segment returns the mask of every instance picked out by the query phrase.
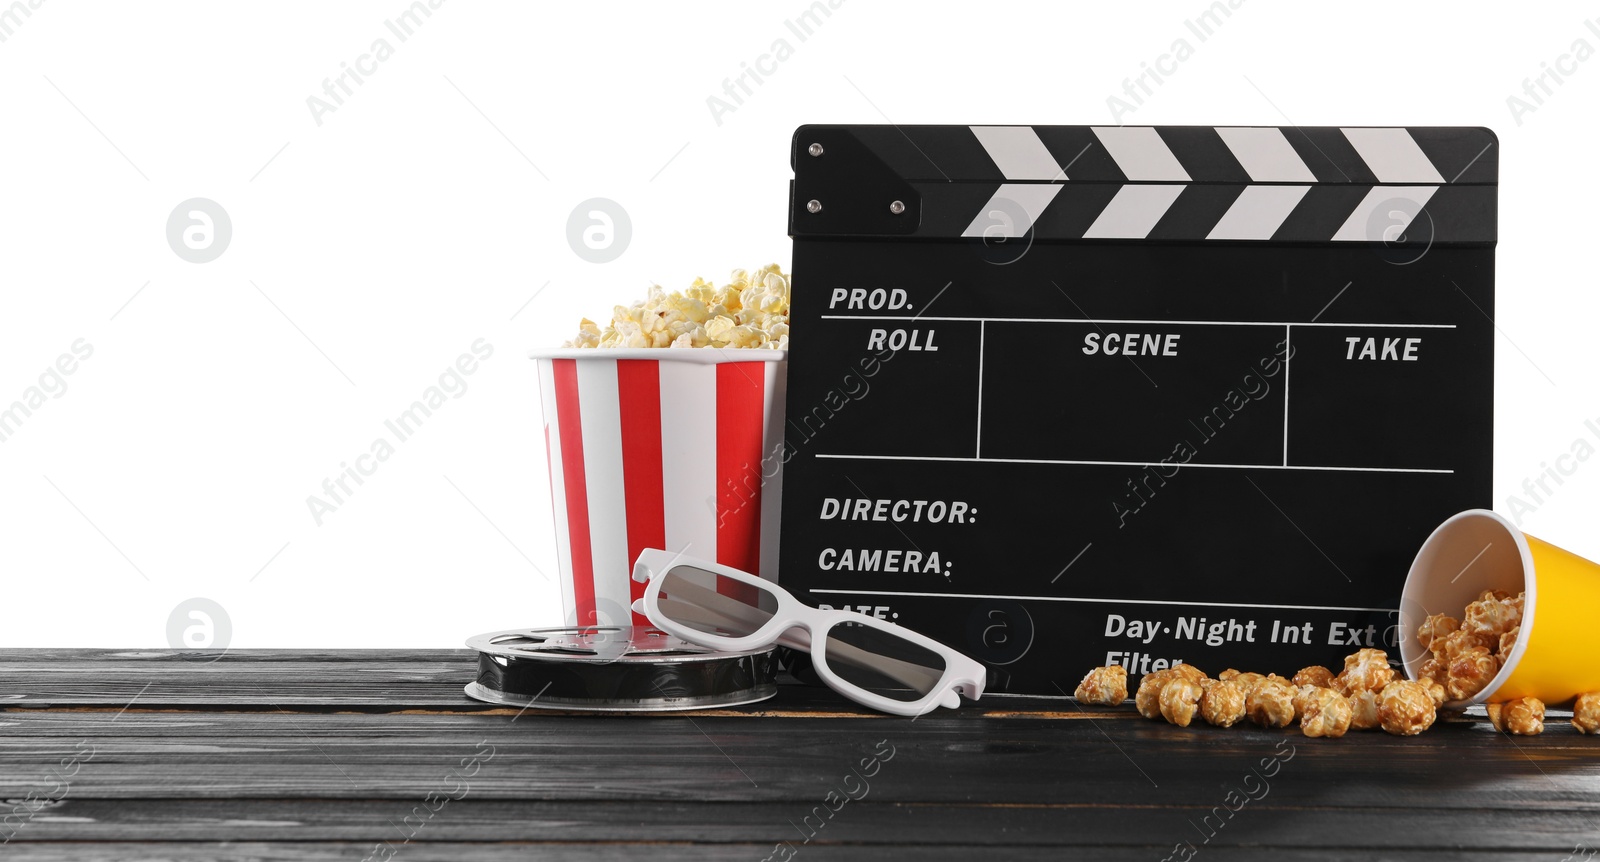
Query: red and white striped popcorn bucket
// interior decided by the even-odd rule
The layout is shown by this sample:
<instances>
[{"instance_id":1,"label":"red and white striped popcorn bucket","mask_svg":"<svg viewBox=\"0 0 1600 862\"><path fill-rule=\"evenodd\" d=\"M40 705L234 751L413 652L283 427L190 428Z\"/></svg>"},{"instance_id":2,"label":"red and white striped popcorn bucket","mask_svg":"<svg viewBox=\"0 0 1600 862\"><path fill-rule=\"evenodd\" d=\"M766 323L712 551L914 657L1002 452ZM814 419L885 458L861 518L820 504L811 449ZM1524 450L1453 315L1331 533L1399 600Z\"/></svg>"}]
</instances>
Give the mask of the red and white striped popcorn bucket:
<instances>
[{"instance_id":1,"label":"red and white striped popcorn bucket","mask_svg":"<svg viewBox=\"0 0 1600 862\"><path fill-rule=\"evenodd\" d=\"M777 579L786 350L697 348L629 349L563 348L530 352L538 365L565 625L649 625L629 608L646 586L632 582L632 564L642 549L660 548Z\"/></svg>"}]
</instances>

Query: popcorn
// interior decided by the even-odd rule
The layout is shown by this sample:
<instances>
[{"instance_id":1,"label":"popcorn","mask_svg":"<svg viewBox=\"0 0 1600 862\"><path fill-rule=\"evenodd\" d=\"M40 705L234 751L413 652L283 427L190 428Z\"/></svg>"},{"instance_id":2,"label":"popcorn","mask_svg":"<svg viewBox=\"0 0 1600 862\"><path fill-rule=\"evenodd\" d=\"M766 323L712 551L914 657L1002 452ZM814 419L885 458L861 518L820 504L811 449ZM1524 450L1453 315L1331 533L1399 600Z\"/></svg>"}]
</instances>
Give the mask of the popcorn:
<instances>
[{"instance_id":1,"label":"popcorn","mask_svg":"<svg viewBox=\"0 0 1600 862\"><path fill-rule=\"evenodd\" d=\"M1461 629L1472 634L1492 636L1497 642L1501 634L1520 624L1522 609L1520 598L1514 602L1502 592L1496 591L1492 594L1488 591L1477 601L1467 604Z\"/></svg>"},{"instance_id":2,"label":"popcorn","mask_svg":"<svg viewBox=\"0 0 1600 862\"><path fill-rule=\"evenodd\" d=\"M1261 674L1250 672L1244 672L1230 668L1219 674L1218 679L1224 681L1232 681L1237 683L1247 692L1258 681L1264 678Z\"/></svg>"},{"instance_id":3,"label":"popcorn","mask_svg":"<svg viewBox=\"0 0 1600 862\"><path fill-rule=\"evenodd\" d=\"M1445 687L1441 682L1427 677L1416 680L1418 684L1423 685L1430 695L1436 707L1442 706L1447 701L1447 691Z\"/></svg>"},{"instance_id":4,"label":"popcorn","mask_svg":"<svg viewBox=\"0 0 1600 862\"><path fill-rule=\"evenodd\" d=\"M1310 704L1310 700L1318 689L1315 685L1303 684L1296 687L1295 693L1291 701L1297 716L1303 716Z\"/></svg>"},{"instance_id":5,"label":"popcorn","mask_svg":"<svg viewBox=\"0 0 1600 862\"><path fill-rule=\"evenodd\" d=\"M1435 614L1427 617L1417 630L1417 639L1422 647L1429 648L1435 638L1440 638L1459 629L1461 625L1460 621L1444 614Z\"/></svg>"},{"instance_id":6,"label":"popcorn","mask_svg":"<svg viewBox=\"0 0 1600 862\"><path fill-rule=\"evenodd\" d=\"M1502 665L1507 661L1520 633L1520 624L1500 635L1497 658Z\"/></svg>"},{"instance_id":7,"label":"popcorn","mask_svg":"<svg viewBox=\"0 0 1600 862\"><path fill-rule=\"evenodd\" d=\"M1482 691L1499 671L1499 661L1483 646L1474 646L1459 653L1449 662L1445 684L1447 694L1452 701L1470 698Z\"/></svg>"},{"instance_id":8,"label":"popcorn","mask_svg":"<svg viewBox=\"0 0 1600 862\"><path fill-rule=\"evenodd\" d=\"M1504 733L1529 736L1542 734L1545 709L1543 702L1534 697L1526 697L1503 703L1486 704L1489 719L1496 730ZM1573 721L1576 725L1576 709Z\"/></svg>"},{"instance_id":9,"label":"popcorn","mask_svg":"<svg viewBox=\"0 0 1600 862\"><path fill-rule=\"evenodd\" d=\"M1361 691L1350 694L1347 698L1351 706L1352 714L1350 729L1361 730L1369 730L1380 726L1380 711L1378 693L1371 691Z\"/></svg>"},{"instance_id":10,"label":"popcorn","mask_svg":"<svg viewBox=\"0 0 1600 862\"><path fill-rule=\"evenodd\" d=\"M1412 736L1430 728L1436 717L1435 703L1427 687L1414 681L1399 680L1392 682L1383 688L1379 696L1378 709L1380 724L1387 733L1403 736Z\"/></svg>"},{"instance_id":11,"label":"popcorn","mask_svg":"<svg viewBox=\"0 0 1600 862\"><path fill-rule=\"evenodd\" d=\"M1448 677L1448 667L1446 663L1432 656L1422 661L1418 668L1419 679L1429 680L1443 687Z\"/></svg>"},{"instance_id":12,"label":"popcorn","mask_svg":"<svg viewBox=\"0 0 1600 862\"><path fill-rule=\"evenodd\" d=\"M1159 699L1162 688L1173 676L1171 668L1147 673L1143 676L1135 695L1135 706L1140 715L1149 719L1161 717Z\"/></svg>"},{"instance_id":13,"label":"popcorn","mask_svg":"<svg viewBox=\"0 0 1600 862\"><path fill-rule=\"evenodd\" d=\"M1469 650L1480 647L1490 651L1498 650L1499 638L1486 634L1474 634L1461 629L1439 638L1435 638L1430 645L1431 655L1446 665L1456 657Z\"/></svg>"},{"instance_id":14,"label":"popcorn","mask_svg":"<svg viewBox=\"0 0 1600 862\"><path fill-rule=\"evenodd\" d=\"M1591 692L1579 695L1574 702L1573 709L1572 723L1582 734L1594 734L1600 731L1600 692Z\"/></svg>"},{"instance_id":15,"label":"popcorn","mask_svg":"<svg viewBox=\"0 0 1600 862\"><path fill-rule=\"evenodd\" d=\"M1246 715L1246 689L1235 680L1213 680L1202 684L1203 692L1199 704L1199 712L1206 722L1217 727L1231 727ZM1600 708L1596 708L1597 726L1600 726ZM1597 696L1597 707L1600 707L1600 696Z\"/></svg>"},{"instance_id":16,"label":"popcorn","mask_svg":"<svg viewBox=\"0 0 1600 862\"><path fill-rule=\"evenodd\" d=\"M1308 737L1343 737L1350 727L1353 713L1349 700L1331 688L1307 685L1302 687L1303 707L1300 711L1302 733Z\"/></svg>"},{"instance_id":17,"label":"popcorn","mask_svg":"<svg viewBox=\"0 0 1600 862\"><path fill-rule=\"evenodd\" d=\"M1496 675L1516 644L1525 603L1525 592L1514 597L1504 590L1485 590L1472 602L1467 605L1461 622L1441 614L1431 615L1417 628L1418 641L1430 651L1430 657L1423 660L1418 667L1419 679L1442 685L1446 697L1452 701L1471 698L1484 690ZM1430 687L1429 692L1437 698L1437 692Z\"/></svg>"},{"instance_id":18,"label":"popcorn","mask_svg":"<svg viewBox=\"0 0 1600 862\"><path fill-rule=\"evenodd\" d=\"M1127 698L1127 671L1122 666L1112 665L1092 669L1081 681L1074 693L1074 697L1081 703L1112 706L1121 705Z\"/></svg>"},{"instance_id":19,"label":"popcorn","mask_svg":"<svg viewBox=\"0 0 1600 862\"><path fill-rule=\"evenodd\" d=\"M562 347L593 348L664 348L709 347L757 349L787 349L790 279L776 263L755 271L734 270L727 285L719 287L698 278L688 289L669 293L658 285L650 288L645 299L628 306L615 306L610 323L603 327L587 319L580 320L578 334Z\"/></svg>"},{"instance_id":20,"label":"popcorn","mask_svg":"<svg viewBox=\"0 0 1600 862\"><path fill-rule=\"evenodd\" d=\"M1208 678L1206 674L1194 666L1180 663L1169 668L1175 675L1180 676L1197 684L1203 683Z\"/></svg>"},{"instance_id":21,"label":"popcorn","mask_svg":"<svg viewBox=\"0 0 1600 862\"><path fill-rule=\"evenodd\" d=\"M1181 727L1188 727L1198 709L1198 703L1203 694L1202 684L1182 675L1175 674L1161 689L1158 698L1160 714L1171 723Z\"/></svg>"},{"instance_id":22,"label":"popcorn","mask_svg":"<svg viewBox=\"0 0 1600 862\"><path fill-rule=\"evenodd\" d=\"M1380 691L1397 677L1394 671L1389 665L1386 653L1382 650L1366 648L1346 657L1344 669L1334 681L1334 687L1346 696L1360 691Z\"/></svg>"},{"instance_id":23,"label":"popcorn","mask_svg":"<svg viewBox=\"0 0 1600 862\"><path fill-rule=\"evenodd\" d=\"M1258 681L1248 691L1246 697L1246 712L1252 721L1264 727L1283 727L1288 725L1295 719L1295 710L1293 704L1294 688L1284 679L1273 676Z\"/></svg>"},{"instance_id":24,"label":"popcorn","mask_svg":"<svg viewBox=\"0 0 1600 862\"><path fill-rule=\"evenodd\" d=\"M1332 687L1334 676L1328 668L1320 666L1311 666L1302 669L1295 674L1291 683L1298 687L1307 685L1322 688Z\"/></svg>"}]
</instances>

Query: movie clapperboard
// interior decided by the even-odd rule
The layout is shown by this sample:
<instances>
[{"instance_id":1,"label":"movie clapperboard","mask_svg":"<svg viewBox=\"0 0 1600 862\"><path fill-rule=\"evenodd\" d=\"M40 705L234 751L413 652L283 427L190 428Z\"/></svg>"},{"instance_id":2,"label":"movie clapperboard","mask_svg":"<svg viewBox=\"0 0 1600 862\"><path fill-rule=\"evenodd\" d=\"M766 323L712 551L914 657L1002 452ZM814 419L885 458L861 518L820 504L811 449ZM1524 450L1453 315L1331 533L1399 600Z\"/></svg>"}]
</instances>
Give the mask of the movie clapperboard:
<instances>
[{"instance_id":1,"label":"movie clapperboard","mask_svg":"<svg viewBox=\"0 0 1600 862\"><path fill-rule=\"evenodd\" d=\"M924 632L988 664L991 691L1069 694L1087 668L1116 662L1135 675L1182 660L1214 674L1227 666L1284 674L1314 663L1334 668L1357 647L1394 648L1396 609L1410 561L1433 528L1460 509L1491 505L1494 259L1498 146L1487 128L911 126L810 126L795 132L789 225L794 247L780 570L782 582L808 603L859 610Z\"/></svg>"}]
</instances>

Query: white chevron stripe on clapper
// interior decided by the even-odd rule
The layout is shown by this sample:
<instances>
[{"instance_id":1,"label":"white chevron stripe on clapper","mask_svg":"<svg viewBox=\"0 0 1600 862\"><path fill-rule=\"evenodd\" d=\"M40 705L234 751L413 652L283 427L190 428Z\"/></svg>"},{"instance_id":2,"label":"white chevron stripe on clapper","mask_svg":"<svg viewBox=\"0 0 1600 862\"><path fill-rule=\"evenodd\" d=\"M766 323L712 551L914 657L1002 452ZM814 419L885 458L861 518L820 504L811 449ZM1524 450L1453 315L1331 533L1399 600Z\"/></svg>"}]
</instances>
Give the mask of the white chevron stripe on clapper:
<instances>
[{"instance_id":1,"label":"white chevron stripe on clapper","mask_svg":"<svg viewBox=\"0 0 1600 862\"><path fill-rule=\"evenodd\" d=\"M1190 176L1154 128L1150 127L1094 127L1091 129L1129 181L1190 182Z\"/></svg>"},{"instance_id":2,"label":"white chevron stripe on clapper","mask_svg":"<svg viewBox=\"0 0 1600 862\"><path fill-rule=\"evenodd\" d=\"M1094 222L1084 234L1084 238L1111 239L1141 239L1146 237L1187 186L1140 184L1136 185L1124 185L1101 212Z\"/></svg>"},{"instance_id":3,"label":"white chevron stripe on clapper","mask_svg":"<svg viewBox=\"0 0 1600 862\"><path fill-rule=\"evenodd\" d=\"M1365 197L1331 239L1337 241L1393 242L1403 234L1437 189L1437 186L1378 186L1370 189Z\"/></svg>"},{"instance_id":4,"label":"white chevron stripe on clapper","mask_svg":"<svg viewBox=\"0 0 1600 862\"><path fill-rule=\"evenodd\" d=\"M1406 128L1342 128L1341 131L1381 183L1442 183L1446 182Z\"/></svg>"},{"instance_id":5,"label":"white chevron stripe on clapper","mask_svg":"<svg viewBox=\"0 0 1600 862\"><path fill-rule=\"evenodd\" d=\"M1018 238L1026 235L1041 214L1063 187L1059 184L1007 183L1000 186L961 235L968 238L1003 239Z\"/></svg>"},{"instance_id":6,"label":"white chevron stripe on clapper","mask_svg":"<svg viewBox=\"0 0 1600 862\"><path fill-rule=\"evenodd\" d=\"M1210 240L1269 240L1310 190L1310 185L1252 185L1247 187L1212 229L1206 238Z\"/></svg>"},{"instance_id":7,"label":"white chevron stripe on clapper","mask_svg":"<svg viewBox=\"0 0 1600 862\"><path fill-rule=\"evenodd\" d=\"M1272 127L1243 127L1233 128L1219 127L1215 130L1250 177L1253 182L1284 182L1315 183L1317 179L1288 141L1280 129Z\"/></svg>"},{"instance_id":8,"label":"white chevron stripe on clapper","mask_svg":"<svg viewBox=\"0 0 1600 862\"><path fill-rule=\"evenodd\" d=\"M971 131L1007 180L1033 180L1054 181L1067 179L1065 173L1044 145L1033 128L1025 126L970 126Z\"/></svg>"}]
</instances>

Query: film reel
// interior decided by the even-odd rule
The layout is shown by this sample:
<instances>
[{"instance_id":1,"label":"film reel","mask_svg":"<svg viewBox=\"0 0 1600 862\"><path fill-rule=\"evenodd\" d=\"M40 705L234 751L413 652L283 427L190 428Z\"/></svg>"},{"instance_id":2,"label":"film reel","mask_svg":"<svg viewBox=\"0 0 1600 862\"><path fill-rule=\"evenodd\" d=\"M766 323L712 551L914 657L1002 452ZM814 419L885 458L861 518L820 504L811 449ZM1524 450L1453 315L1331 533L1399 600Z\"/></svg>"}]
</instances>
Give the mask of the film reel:
<instances>
[{"instance_id":1,"label":"film reel","mask_svg":"<svg viewBox=\"0 0 1600 862\"><path fill-rule=\"evenodd\" d=\"M718 651L690 644L652 627L594 626L541 629L514 629L470 637L466 644L479 653L478 679L464 688L472 699L503 705L557 710L661 712L731 706L762 701L776 695L774 648L734 652Z\"/></svg>"}]
</instances>

